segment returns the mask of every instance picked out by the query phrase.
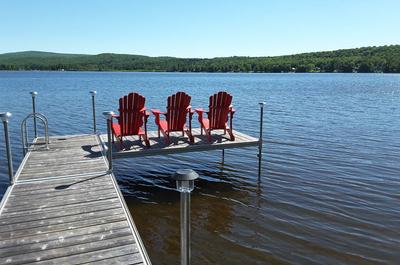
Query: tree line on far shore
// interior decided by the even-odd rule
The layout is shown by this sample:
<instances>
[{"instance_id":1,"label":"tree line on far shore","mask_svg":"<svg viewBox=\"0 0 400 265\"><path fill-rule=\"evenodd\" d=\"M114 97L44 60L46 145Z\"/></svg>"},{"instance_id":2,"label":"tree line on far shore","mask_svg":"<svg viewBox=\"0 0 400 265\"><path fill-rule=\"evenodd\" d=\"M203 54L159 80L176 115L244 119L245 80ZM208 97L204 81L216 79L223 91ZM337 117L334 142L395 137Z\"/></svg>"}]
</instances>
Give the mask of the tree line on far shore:
<instances>
[{"instance_id":1,"label":"tree line on far shore","mask_svg":"<svg viewBox=\"0 0 400 265\"><path fill-rule=\"evenodd\" d=\"M183 72L266 72L270 73L293 72L303 73L308 72L337 72L350 73L354 72L365 73L400 73L400 45L389 45L391 46L368 47L321 52L315 52L284 56L264 57L247 57L239 56L210 58L212 59L163 57L151 57L138 55L118 54L107 53L95 55L65 54L32 51L0 54L0 70L42 70L89 71L138 71Z\"/></svg>"}]
</instances>

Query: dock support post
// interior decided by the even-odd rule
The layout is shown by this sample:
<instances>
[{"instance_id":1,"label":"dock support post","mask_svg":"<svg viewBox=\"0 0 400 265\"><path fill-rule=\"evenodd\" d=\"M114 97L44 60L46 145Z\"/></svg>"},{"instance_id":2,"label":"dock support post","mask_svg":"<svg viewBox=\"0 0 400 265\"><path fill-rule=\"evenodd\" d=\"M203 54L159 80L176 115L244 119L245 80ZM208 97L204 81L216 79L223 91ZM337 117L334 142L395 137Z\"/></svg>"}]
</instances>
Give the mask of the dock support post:
<instances>
[{"instance_id":1,"label":"dock support post","mask_svg":"<svg viewBox=\"0 0 400 265\"><path fill-rule=\"evenodd\" d=\"M10 185L13 185L14 181L13 176L14 178L13 169L12 156L11 149L9 133L8 124L9 118L13 115L9 112L4 112L6 113L0 113L0 117L3 123L4 129L5 138L6 150L7 157L8 163L8 167L9 179Z\"/></svg>"},{"instance_id":2,"label":"dock support post","mask_svg":"<svg viewBox=\"0 0 400 265\"><path fill-rule=\"evenodd\" d=\"M222 149L222 162L221 163L223 167L224 164L224 159L225 153L225 149Z\"/></svg>"},{"instance_id":3,"label":"dock support post","mask_svg":"<svg viewBox=\"0 0 400 265\"><path fill-rule=\"evenodd\" d=\"M36 104L35 99L38 93L39 92L33 91L31 92L30 92L32 99L32 113L35 114L36 112ZM38 137L37 130L37 124L36 115L33 116L34 128L34 135L36 139Z\"/></svg>"},{"instance_id":4,"label":"dock support post","mask_svg":"<svg viewBox=\"0 0 400 265\"><path fill-rule=\"evenodd\" d=\"M102 112L104 113L102 114L106 117L107 121L107 126L108 144L107 154L109 166L109 170L112 171L113 168L112 163L112 134L111 130L112 126L112 118L115 114L111 111Z\"/></svg>"},{"instance_id":5,"label":"dock support post","mask_svg":"<svg viewBox=\"0 0 400 265\"><path fill-rule=\"evenodd\" d=\"M263 102L259 102L260 110L260 124L259 143L258 150L259 148L258 157L258 176L260 179L261 173L261 167L262 157L263 139L263 123L264 105L267 103Z\"/></svg>"},{"instance_id":6,"label":"dock support post","mask_svg":"<svg viewBox=\"0 0 400 265\"><path fill-rule=\"evenodd\" d=\"M96 118L95 101L95 97L97 93L97 91L90 91L90 93L92 97L92 103L93 119L93 131L95 135L97 131L96 124Z\"/></svg>"},{"instance_id":7,"label":"dock support post","mask_svg":"<svg viewBox=\"0 0 400 265\"><path fill-rule=\"evenodd\" d=\"M190 224L190 193L194 188L194 180L200 176L193 170L189 169L181 169L176 171L174 178L176 181L176 185L177 189L180 193L180 205L181 237L181 265L190 265L191 254L190 243L191 245Z\"/></svg>"}]
</instances>

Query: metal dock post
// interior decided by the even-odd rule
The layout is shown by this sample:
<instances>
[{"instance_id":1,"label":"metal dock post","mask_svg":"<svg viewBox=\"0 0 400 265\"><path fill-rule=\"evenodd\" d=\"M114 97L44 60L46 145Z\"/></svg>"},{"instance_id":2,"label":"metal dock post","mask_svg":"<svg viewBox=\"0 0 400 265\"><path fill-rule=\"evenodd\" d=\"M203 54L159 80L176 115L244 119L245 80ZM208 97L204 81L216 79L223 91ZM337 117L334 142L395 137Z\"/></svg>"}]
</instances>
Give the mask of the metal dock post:
<instances>
[{"instance_id":1,"label":"metal dock post","mask_svg":"<svg viewBox=\"0 0 400 265\"><path fill-rule=\"evenodd\" d=\"M34 91L30 92L30 93L32 97L32 113L35 114L36 114L36 104L35 99L38 93L39 92ZM34 135L36 139L38 137L37 130L37 126L36 117L34 114Z\"/></svg>"},{"instance_id":2,"label":"metal dock post","mask_svg":"<svg viewBox=\"0 0 400 265\"><path fill-rule=\"evenodd\" d=\"M13 115L9 112L4 112L6 113L0 113L0 117L3 123L5 139L6 147L6 151L8 163L8 169L10 185L13 185L14 180L13 179L14 174L13 171L12 155L11 150L10 140L9 133L8 124L9 118Z\"/></svg>"},{"instance_id":3,"label":"metal dock post","mask_svg":"<svg viewBox=\"0 0 400 265\"><path fill-rule=\"evenodd\" d=\"M112 126L112 117L115 115L114 112L110 111L104 111L103 114L107 120L107 127L108 145L107 154L109 166L109 170L112 171L112 155L113 157L112 150L112 134L111 130Z\"/></svg>"},{"instance_id":4,"label":"metal dock post","mask_svg":"<svg viewBox=\"0 0 400 265\"><path fill-rule=\"evenodd\" d=\"M261 175L261 167L262 157L263 139L263 123L264 105L267 103L263 102L259 102L260 110L260 124L259 143L258 150L259 148L258 157L259 162L258 169L258 177L262 176Z\"/></svg>"},{"instance_id":5,"label":"metal dock post","mask_svg":"<svg viewBox=\"0 0 400 265\"><path fill-rule=\"evenodd\" d=\"M97 91L90 91L90 93L92 97L92 104L93 120L93 129L95 135L97 131L96 124L96 116L95 101L95 97L97 93Z\"/></svg>"}]
</instances>

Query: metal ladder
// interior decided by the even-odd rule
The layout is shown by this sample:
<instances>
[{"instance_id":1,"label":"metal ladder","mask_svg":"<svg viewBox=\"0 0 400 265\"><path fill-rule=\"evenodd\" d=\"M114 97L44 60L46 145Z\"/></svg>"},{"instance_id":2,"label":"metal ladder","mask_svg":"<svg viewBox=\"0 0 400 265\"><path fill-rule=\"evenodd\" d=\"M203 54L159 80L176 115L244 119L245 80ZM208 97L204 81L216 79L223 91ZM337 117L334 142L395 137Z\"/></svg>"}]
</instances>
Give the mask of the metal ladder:
<instances>
[{"instance_id":1,"label":"metal ladder","mask_svg":"<svg viewBox=\"0 0 400 265\"><path fill-rule=\"evenodd\" d=\"M24 156L29 150L33 150L35 145L45 145L45 149L48 150L49 148L49 141L48 124L48 120L46 116L40 113L36 112L37 113L33 113L29 114L22 122L21 125L22 143ZM32 143L28 143L27 122L29 118L33 118L34 122L35 138L33 142ZM40 120L43 124L45 132L45 142L37 142L38 138L36 123L36 119Z\"/></svg>"}]
</instances>

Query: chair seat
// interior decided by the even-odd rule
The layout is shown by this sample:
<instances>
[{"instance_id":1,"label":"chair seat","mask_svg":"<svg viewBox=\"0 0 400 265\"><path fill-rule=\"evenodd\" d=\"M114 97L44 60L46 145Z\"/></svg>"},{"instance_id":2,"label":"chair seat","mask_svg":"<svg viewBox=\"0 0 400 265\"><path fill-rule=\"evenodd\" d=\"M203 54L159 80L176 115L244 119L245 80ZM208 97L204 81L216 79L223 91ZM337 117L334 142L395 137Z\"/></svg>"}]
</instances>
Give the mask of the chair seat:
<instances>
[{"instance_id":1,"label":"chair seat","mask_svg":"<svg viewBox=\"0 0 400 265\"><path fill-rule=\"evenodd\" d=\"M113 132L116 137L120 137L121 135L121 128L119 124L117 123L112 123L112 128Z\"/></svg>"},{"instance_id":2,"label":"chair seat","mask_svg":"<svg viewBox=\"0 0 400 265\"><path fill-rule=\"evenodd\" d=\"M119 124L117 123L113 123L112 125L112 129L115 136L118 137L124 136L122 135L121 134L121 128ZM139 131L135 134L131 134L134 135L144 135L145 133L141 127L139 127L138 130Z\"/></svg>"}]
</instances>

